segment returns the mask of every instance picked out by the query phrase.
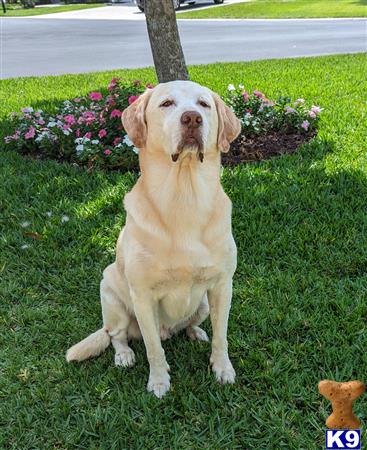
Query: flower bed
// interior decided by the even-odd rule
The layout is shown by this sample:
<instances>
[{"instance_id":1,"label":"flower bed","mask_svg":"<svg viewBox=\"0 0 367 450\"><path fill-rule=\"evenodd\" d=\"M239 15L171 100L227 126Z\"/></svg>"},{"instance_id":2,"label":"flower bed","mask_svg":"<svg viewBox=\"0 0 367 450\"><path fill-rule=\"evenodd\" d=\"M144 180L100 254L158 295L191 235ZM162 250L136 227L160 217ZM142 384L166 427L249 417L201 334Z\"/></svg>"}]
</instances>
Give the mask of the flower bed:
<instances>
[{"instance_id":1,"label":"flower bed","mask_svg":"<svg viewBox=\"0 0 367 450\"><path fill-rule=\"evenodd\" d=\"M128 137L121 123L121 112L139 97L145 89L153 88L152 84L144 85L138 80L126 85L116 78L111 80L105 93L92 92L87 96L64 101L54 114L49 113L29 107L22 109L21 113L12 113L11 117L15 132L5 138L6 144L21 153L38 158L52 158L72 162L90 168L99 167L111 169L133 170L138 168L137 150ZM292 103L290 98L282 97L275 101L268 100L263 93L255 90L252 94L245 91L241 84L237 88L230 84L224 99L241 121L242 133L232 146L233 150L223 157L223 163L232 165L245 161L263 159L274 154L293 151L303 142L307 141L315 134L321 108L316 106L308 107L303 99L298 99ZM253 152L259 142L270 151ZM275 141L279 144L276 151L271 151ZM269 144L267 148L267 137L269 137Z\"/></svg>"}]
</instances>

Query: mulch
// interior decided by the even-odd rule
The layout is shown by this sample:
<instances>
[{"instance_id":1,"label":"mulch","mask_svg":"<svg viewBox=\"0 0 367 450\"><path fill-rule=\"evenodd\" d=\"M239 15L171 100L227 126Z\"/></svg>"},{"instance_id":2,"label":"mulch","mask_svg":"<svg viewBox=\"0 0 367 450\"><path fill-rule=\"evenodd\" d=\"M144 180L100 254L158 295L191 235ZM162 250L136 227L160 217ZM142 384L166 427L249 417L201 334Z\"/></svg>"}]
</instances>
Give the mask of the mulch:
<instances>
[{"instance_id":1,"label":"mulch","mask_svg":"<svg viewBox=\"0 0 367 450\"><path fill-rule=\"evenodd\" d=\"M279 156L283 154L290 154L296 151L300 145L308 142L314 137L316 133L315 131L305 134L284 133L284 131L275 131L262 135L249 137L242 134L234 141L233 141L229 152L222 154L222 165L233 167L242 163L249 163L268 159L275 156Z\"/></svg>"}]
</instances>

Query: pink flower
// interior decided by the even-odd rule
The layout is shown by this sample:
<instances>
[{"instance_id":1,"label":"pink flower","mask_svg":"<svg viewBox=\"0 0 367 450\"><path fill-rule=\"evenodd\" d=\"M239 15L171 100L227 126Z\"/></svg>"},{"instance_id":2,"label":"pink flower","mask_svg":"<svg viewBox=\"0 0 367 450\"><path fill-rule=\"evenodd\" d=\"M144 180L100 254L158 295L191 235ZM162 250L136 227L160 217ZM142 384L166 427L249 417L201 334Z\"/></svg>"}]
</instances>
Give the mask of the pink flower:
<instances>
[{"instance_id":1,"label":"pink flower","mask_svg":"<svg viewBox=\"0 0 367 450\"><path fill-rule=\"evenodd\" d=\"M148 83L144 86L149 89L153 89L154 87L155 86L151 83Z\"/></svg>"},{"instance_id":2,"label":"pink flower","mask_svg":"<svg viewBox=\"0 0 367 450\"><path fill-rule=\"evenodd\" d=\"M110 117L110 118L114 118L117 117L117 118L121 117L122 112L120 110L116 109L115 109L111 112Z\"/></svg>"},{"instance_id":3,"label":"pink flower","mask_svg":"<svg viewBox=\"0 0 367 450\"><path fill-rule=\"evenodd\" d=\"M76 137L80 137L81 135L81 133L79 127L76 131Z\"/></svg>"},{"instance_id":4,"label":"pink flower","mask_svg":"<svg viewBox=\"0 0 367 450\"><path fill-rule=\"evenodd\" d=\"M107 135L107 131L105 129L101 129L98 134L99 138L102 138L106 136Z\"/></svg>"},{"instance_id":5,"label":"pink flower","mask_svg":"<svg viewBox=\"0 0 367 450\"><path fill-rule=\"evenodd\" d=\"M248 109L246 109L245 112L251 114L252 113L252 109L250 108Z\"/></svg>"},{"instance_id":6,"label":"pink flower","mask_svg":"<svg viewBox=\"0 0 367 450\"><path fill-rule=\"evenodd\" d=\"M137 79L133 81L133 85L137 87L140 87L141 85L141 81Z\"/></svg>"},{"instance_id":7,"label":"pink flower","mask_svg":"<svg viewBox=\"0 0 367 450\"><path fill-rule=\"evenodd\" d=\"M316 118L316 113L311 110L310 112L309 110L309 117L314 118L312 119Z\"/></svg>"},{"instance_id":8,"label":"pink flower","mask_svg":"<svg viewBox=\"0 0 367 450\"><path fill-rule=\"evenodd\" d=\"M40 125L44 125L45 123L46 122L42 119L40 119L36 122Z\"/></svg>"},{"instance_id":9,"label":"pink flower","mask_svg":"<svg viewBox=\"0 0 367 450\"><path fill-rule=\"evenodd\" d=\"M263 101L263 105L266 106L270 107L275 105L276 104L272 101L268 99L266 99Z\"/></svg>"},{"instance_id":10,"label":"pink flower","mask_svg":"<svg viewBox=\"0 0 367 450\"><path fill-rule=\"evenodd\" d=\"M91 132L87 132L84 136L84 138L91 139L92 135L92 133Z\"/></svg>"},{"instance_id":11,"label":"pink flower","mask_svg":"<svg viewBox=\"0 0 367 450\"><path fill-rule=\"evenodd\" d=\"M109 155L113 152L112 151L108 149L105 149L104 152L104 154L108 156Z\"/></svg>"},{"instance_id":12,"label":"pink flower","mask_svg":"<svg viewBox=\"0 0 367 450\"><path fill-rule=\"evenodd\" d=\"M135 102L138 98L138 96L133 95L129 97L128 100L129 105L130 105Z\"/></svg>"},{"instance_id":13,"label":"pink flower","mask_svg":"<svg viewBox=\"0 0 367 450\"><path fill-rule=\"evenodd\" d=\"M79 98L74 98L74 100L73 101L77 103L78 103L82 100Z\"/></svg>"},{"instance_id":14,"label":"pink flower","mask_svg":"<svg viewBox=\"0 0 367 450\"><path fill-rule=\"evenodd\" d=\"M255 96L261 99L265 99L265 95L261 92L257 90L254 90L253 93Z\"/></svg>"},{"instance_id":15,"label":"pink flower","mask_svg":"<svg viewBox=\"0 0 367 450\"><path fill-rule=\"evenodd\" d=\"M295 112L295 109L291 107L287 106L286 105L285 110L286 114L291 114Z\"/></svg>"},{"instance_id":16,"label":"pink flower","mask_svg":"<svg viewBox=\"0 0 367 450\"><path fill-rule=\"evenodd\" d=\"M90 99L95 100L93 101L98 101L102 99L103 97L101 93L99 92L91 92L89 95Z\"/></svg>"},{"instance_id":17,"label":"pink flower","mask_svg":"<svg viewBox=\"0 0 367 450\"><path fill-rule=\"evenodd\" d=\"M32 126L30 126L29 130L25 134L25 139L30 139L34 137L35 135L35 131L36 131L34 127Z\"/></svg>"},{"instance_id":18,"label":"pink flower","mask_svg":"<svg viewBox=\"0 0 367 450\"><path fill-rule=\"evenodd\" d=\"M68 115L64 116L64 119L67 124L72 125L75 123L75 117L72 115Z\"/></svg>"},{"instance_id":19,"label":"pink flower","mask_svg":"<svg viewBox=\"0 0 367 450\"><path fill-rule=\"evenodd\" d=\"M93 122L96 118L96 117L94 113L90 111L87 111L82 114L82 119L84 119L87 125L88 125ZM79 122L80 117L78 120L78 123L82 123L83 122Z\"/></svg>"},{"instance_id":20,"label":"pink flower","mask_svg":"<svg viewBox=\"0 0 367 450\"><path fill-rule=\"evenodd\" d=\"M20 135L20 131L18 130L17 130L14 135L12 135L6 136L4 139L6 144L7 143L8 143L12 141L13 140L18 140Z\"/></svg>"},{"instance_id":21,"label":"pink flower","mask_svg":"<svg viewBox=\"0 0 367 450\"><path fill-rule=\"evenodd\" d=\"M248 93L245 91L243 91L242 94L243 100L244 102L248 102L249 98L250 98Z\"/></svg>"},{"instance_id":22,"label":"pink flower","mask_svg":"<svg viewBox=\"0 0 367 450\"><path fill-rule=\"evenodd\" d=\"M121 141L122 139L120 137L116 137L118 138L115 138L113 142L113 146L114 146L118 145Z\"/></svg>"},{"instance_id":23,"label":"pink flower","mask_svg":"<svg viewBox=\"0 0 367 450\"><path fill-rule=\"evenodd\" d=\"M310 123L306 120L302 122L301 127L306 131L308 130Z\"/></svg>"},{"instance_id":24,"label":"pink flower","mask_svg":"<svg viewBox=\"0 0 367 450\"><path fill-rule=\"evenodd\" d=\"M111 78L110 84L109 82L108 89L109 91L113 90L116 86L118 82L118 78L113 78L112 80Z\"/></svg>"},{"instance_id":25,"label":"pink flower","mask_svg":"<svg viewBox=\"0 0 367 450\"><path fill-rule=\"evenodd\" d=\"M113 106L117 103L114 101L114 97L110 95L107 97L107 101L110 106Z\"/></svg>"},{"instance_id":26,"label":"pink flower","mask_svg":"<svg viewBox=\"0 0 367 450\"><path fill-rule=\"evenodd\" d=\"M312 105L311 110L313 112L316 114L319 114L320 113L322 109L318 106Z\"/></svg>"}]
</instances>

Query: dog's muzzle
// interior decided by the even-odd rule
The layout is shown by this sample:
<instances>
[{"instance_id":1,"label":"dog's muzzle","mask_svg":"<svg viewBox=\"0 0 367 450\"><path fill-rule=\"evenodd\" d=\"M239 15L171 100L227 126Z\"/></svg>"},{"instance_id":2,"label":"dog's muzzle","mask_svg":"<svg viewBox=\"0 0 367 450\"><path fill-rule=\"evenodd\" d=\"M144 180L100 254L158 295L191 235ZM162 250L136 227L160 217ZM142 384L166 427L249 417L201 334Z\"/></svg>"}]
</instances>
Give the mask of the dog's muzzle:
<instances>
[{"instance_id":1,"label":"dog's muzzle","mask_svg":"<svg viewBox=\"0 0 367 450\"><path fill-rule=\"evenodd\" d=\"M182 114L180 121L182 128L182 136L177 148L177 152L171 155L172 161L176 162L178 159L180 154L186 149L196 149L198 159L203 162L204 158L203 149L202 126L203 121L202 117L199 112L193 111L187 111Z\"/></svg>"}]
</instances>

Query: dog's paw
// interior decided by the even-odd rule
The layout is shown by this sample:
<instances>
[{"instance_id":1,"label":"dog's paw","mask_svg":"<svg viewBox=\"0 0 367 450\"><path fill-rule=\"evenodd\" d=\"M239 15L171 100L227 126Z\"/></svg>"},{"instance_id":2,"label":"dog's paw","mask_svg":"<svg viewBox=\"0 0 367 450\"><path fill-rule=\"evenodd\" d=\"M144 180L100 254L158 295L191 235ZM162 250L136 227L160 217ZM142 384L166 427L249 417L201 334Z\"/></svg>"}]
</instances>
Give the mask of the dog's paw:
<instances>
[{"instance_id":1,"label":"dog's paw","mask_svg":"<svg viewBox=\"0 0 367 450\"><path fill-rule=\"evenodd\" d=\"M161 398L166 394L170 387L170 377L167 371L165 371L159 375L155 374L156 375L150 374L148 383L147 388L148 392L153 392L156 397Z\"/></svg>"},{"instance_id":2,"label":"dog's paw","mask_svg":"<svg viewBox=\"0 0 367 450\"><path fill-rule=\"evenodd\" d=\"M161 341L164 341L172 337L171 331L170 329L163 325L160 328L160 337Z\"/></svg>"},{"instance_id":3,"label":"dog's paw","mask_svg":"<svg viewBox=\"0 0 367 450\"><path fill-rule=\"evenodd\" d=\"M195 340L207 342L209 341L209 339L206 332L204 330L197 326L190 326L186 328L186 333L188 337L192 340Z\"/></svg>"},{"instance_id":4,"label":"dog's paw","mask_svg":"<svg viewBox=\"0 0 367 450\"><path fill-rule=\"evenodd\" d=\"M211 359L212 369L215 375L217 381L223 384L228 384L226 383L232 384L235 382L235 378L236 374L234 369L229 359L227 357L222 359Z\"/></svg>"},{"instance_id":5,"label":"dog's paw","mask_svg":"<svg viewBox=\"0 0 367 450\"><path fill-rule=\"evenodd\" d=\"M115 354L115 364L116 366L129 367L133 366L135 363L135 355L132 349L128 348L125 350Z\"/></svg>"}]
</instances>

